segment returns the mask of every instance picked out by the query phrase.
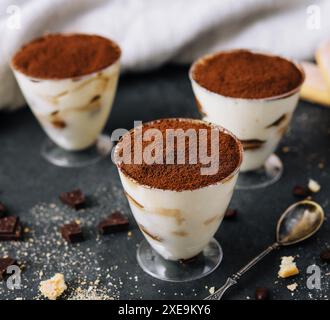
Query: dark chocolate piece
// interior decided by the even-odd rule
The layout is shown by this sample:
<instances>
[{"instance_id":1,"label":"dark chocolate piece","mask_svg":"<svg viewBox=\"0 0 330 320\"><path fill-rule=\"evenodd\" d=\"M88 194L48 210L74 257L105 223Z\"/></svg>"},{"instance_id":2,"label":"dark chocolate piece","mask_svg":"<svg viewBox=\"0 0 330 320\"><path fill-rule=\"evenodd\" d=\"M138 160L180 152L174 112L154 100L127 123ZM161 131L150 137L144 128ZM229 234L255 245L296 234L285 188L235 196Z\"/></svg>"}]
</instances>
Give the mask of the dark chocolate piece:
<instances>
[{"instance_id":1,"label":"dark chocolate piece","mask_svg":"<svg viewBox=\"0 0 330 320\"><path fill-rule=\"evenodd\" d=\"M257 300L268 300L269 298L269 290L266 288L262 287L258 287L257 289L256 287L255 298Z\"/></svg>"},{"instance_id":2,"label":"dark chocolate piece","mask_svg":"<svg viewBox=\"0 0 330 320\"><path fill-rule=\"evenodd\" d=\"M7 216L9 217L4 217L0 219L0 234L11 233L13 233L14 232L19 221L19 218L15 216Z\"/></svg>"},{"instance_id":3,"label":"dark chocolate piece","mask_svg":"<svg viewBox=\"0 0 330 320\"><path fill-rule=\"evenodd\" d=\"M16 241L21 240L22 236L22 226L18 224L14 232L12 233L1 233L0 236L0 241Z\"/></svg>"},{"instance_id":4,"label":"dark chocolate piece","mask_svg":"<svg viewBox=\"0 0 330 320\"><path fill-rule=\"evenodd\" d=\"M238 213L237 209L234 209L228 208L225 213L224 218L227 219L232 219L236 217Z\"/></svg>"},{"instance_id":5,"label":"dark chocolate piece","mask_svg":"<svg viewBox=\"0 0 330 320\"><path fill-rule=\"evenodd\" d=\"M7 213L7 209L3 203L1 201L0 203L0 217L1 217L5 214Z\"/></svg>"},{"instance_id":6,"label":"dark chocolate piece","mask_svg":"<svg viewBox=\"0 0 330 320\"><path fill-rule=\"evenodd\" d=\"M323 250L320 254L320 258L322 262L330 263L330 248Z\"/></svg>"},{"instance_id":7,"label":"dark chocolate piece","mask_svg":"<svg viewBox=\"0 0 330 320\"><path fill-rule=\"evenodd\" d=\"M119 212L114 212L108 217L101 221L98 225L99 232L102 234L108 234L128 230L129 222L127 218L122 214Z\"/></svg>"},{"instance_id":8,"label":"dark chocolate piece","mask_svg":"<svg viewBox=\"0 0 330 320\"><path fill-rule=\"evenodd\" d=\"M9 216L7 217L0 218L0 241L2 241L20 240L20 239L22 235L22 228L19 222L19 218L15 216Z\"/></svg>"},{"instance_id":9,"label":"dark chocolate piece","mask_svg":"<svg viewBox=\"0 0 330 320\"><path fill-rule=\"evenodd\" d=\"M297 197L304 198L310 195L310 193L308 189L302 186L298 185L296 185L293 189L292 191L293 195Z\"/></svg>"},{"instance_id":10,"label":"dark chocolate piece","mask_svg":"<svg viewBox=\"0 0 330 320\"><path fill-rule=\"evenodd\" d=\"M7 275L7 268L12 265L17 265L17 261L16 260L9 257L5 257L7 258L0 258L0 281L4 279Z\"/></svg>"},{"instance_id":11,"label":"dark chocolate piece","mask_svg":"<svg viewBox=\"0 0 330 320\"><path fill-rule=\"evenodd\" d=\"M61 234L64 239L68 242L73 243L80 242L84 240L83 234L80 226L78 223L73 221L72 223L66 224L61 227Z\"/></svg>"},{"instance_id":12,"label":"dark chocolate piece","mask_svg":"<svg viewBox=\"0 0 330 320\"><path fill-rule=\"evenodd\" d=\"M68 192L64 192L60 194L60 199L62 202L63 203L77 210L83 208L85 205L86 200L84 195L80 189L78 189Z\"/></svg>"}]
</instances>

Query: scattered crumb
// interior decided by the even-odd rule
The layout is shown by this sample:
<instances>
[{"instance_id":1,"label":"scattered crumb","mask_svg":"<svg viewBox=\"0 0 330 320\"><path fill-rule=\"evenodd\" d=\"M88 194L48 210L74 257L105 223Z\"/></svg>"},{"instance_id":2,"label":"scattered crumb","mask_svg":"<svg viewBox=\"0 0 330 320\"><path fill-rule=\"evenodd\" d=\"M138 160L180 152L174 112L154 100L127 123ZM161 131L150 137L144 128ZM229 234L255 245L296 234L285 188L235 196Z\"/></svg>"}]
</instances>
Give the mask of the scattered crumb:
<instances>
[{"instance_id":1,"label":"scattered crumb","mask_svg":"<svg viewBox=\"0 0 330 320\"><path fill-rule=\"evenodd\" d=\"M320 184L316 181L312 179L309 179L308 187L311 192L315 193L319 192L321 188Z\"/></svg>"},{"instance_id":2,"label":"scattered crumb","mask_svg":"<svg viewBox=\"0 0 330 320\"><path fill-rule=\"evenodd\" d=\"M282 152L284 153L288 153L290 150L291 149L287 146L285 146L282 148Z\"/></svg>"},{"instance_id":3,"label":"scattered crumb","mask_svg":"<svg viewBox=\"0 0 330 320\"><path fill-rule=\"evenodd\" d=\"M107 294L109 299L119 299L119 291L124 292L124 298L130 294L123 289L128 277L122 275L119 266L129 263L126 258L117 255L115 260L113 256L120 250L121 241L127 237L126 233L113 237L109 247L109 237L98 237L98 232L95 227L102 217L102 213L117 210L125 212L129 210L119 181L113 183L111 187L100 186L88 192L92 205L86 208L84 212L80 210L76 211L52 199L48 202L39 202L29 209L26 216L23 220L26 227L30 229L29 233L25 234L24 241L10 242L3 242L0 246L0 257L10 256L14 254L19 263L25 265L28 276L27 280L22 282L19 297L26 299L45 299L38 289L40 281L51 278L57 272L64 274L66 283L69 288L62 295L60 299L71 299L73 293L77 287L81 287L83 291L87 291L88 286L96 287L94 283L98 278L100 282L97 286L97 296L103 291ZM73 246L63 242L58 227L73 220L80 220L85 227L86 238L92 240L77 244ZM0 300L15 299L19 294L15 291L10 290L0 284ZM137 299L142 295L139 287L130 289ZM93 250L95 245L98 250Z\"/></svg>"},{"instance_id":4,"label":"scattered crumb","mask_svg":"<svg viewBox=\"0 0 330 320\"><path fill-rule=\"evenodd\" d=\"M40 282L40 292L46 297L50 300L55 300L62 295L62 294L67 288L66 284L65 283L63 274L57 273L53 276L53 277L47 280L43 281Z\"/></svg>"},{"instance_id":5,"label":"scattered crumb","mask_svg":"<svg viewBox=\"0 0 330 320\"><path fill-rule=\"evenodd\" d=\"M127 236L130 237L132 236L132 232L130 231L128 231Z\"/></svg>"},{"instance_id":6,"label":"scattered crumb","mask_svg":"<svg viewBox=\"0 0 330 320\"><path fill-rule=\"evenodd\" d=\"M215 291L215 287L214 286L209 288L209 292L210 294L214 294Z\"/></svg>"},{"instance_id":7,"label":"scattered crumb","mask_svg":"<svg viewBox=\"0 0 330 320\"><path fill-rule=\"evenodd\" d=\"M299 271L294 261L294 257L292 256L282 256L281 259L280 269L278 273L278 276L281 278L285 278L290 277L299 273Z\"/></svg>"},{"instance_id":8,"label":"scattered crumb","mask_svg":"<svg viewBox=\"0 0 330 320\"><path fill-rule=\"evenodd\" d=\"M113 297L108 294L106 289L93 286L89 286L87 289L79 287L75 289L71 295L66 299L70 300L114 300L114 297Z\"/></svg>"},{"instance_id":9,"label":"scattered crumb","mask_svg":"<svg viewBox=\"0 0 330 320\"><path fill-rule=\"evenodd\" d=\"M295 291L298 286L298 284L296 283L292 283L294 284L287 285L288 290L292 291L291 292Z\"/></svg>"}]
</instances>

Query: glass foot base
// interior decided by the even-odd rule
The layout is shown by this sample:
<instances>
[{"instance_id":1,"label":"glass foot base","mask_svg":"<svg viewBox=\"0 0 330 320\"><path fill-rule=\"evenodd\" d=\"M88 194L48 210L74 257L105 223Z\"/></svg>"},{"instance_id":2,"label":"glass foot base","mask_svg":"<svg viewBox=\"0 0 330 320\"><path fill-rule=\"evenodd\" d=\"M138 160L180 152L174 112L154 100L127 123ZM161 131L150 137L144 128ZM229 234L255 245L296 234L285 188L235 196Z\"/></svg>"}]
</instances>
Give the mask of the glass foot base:
<instances>
[{"instance_id":1,"label":"glass foot base","mask_svg":"<svg viewBox=\"0 0 330 320\"><path fill-rule=\"evenodd\" d=\"M79 151L70 151L63 149L47 138L47 139L42 146L41 151L41 155L49 162L57 166L64 167L81 167L89 165L95 163L100 160L109 155L110 155L113 144L112 143L110 137L104 135L100 135L97 140L95 144L87 149Z\"/></svg>"},{"instance_id":2,"label":"glass foot base","mask_svg":"<svg viewBox=\"0 0 330 320\"><path fill-rule=\"evenodd\" d=\"M137 259L140 266L144 271L153 277L161 280L173 282L184 282L199 279L211 273L218 267L221 262L223 255L221 247L217 241L213 238L200 254L191 259L183 261L172 261L166 260L157 253L149 244L146 240L141 243L137 251Z\"/></svg>"},{"instance_id":3,"label":"glass foot base","mask_svg":"<svg viewBox=\"0 0 330 320\"><path fill-rule=\"evenodd\" d=\"M236 189L253 189L262 188L271 185L279 180L283 172L283 165L279 157L274 154L272 154L266 161L263 167L254 171L242 172L239 173Z\"/></svg>"}]
</instances>

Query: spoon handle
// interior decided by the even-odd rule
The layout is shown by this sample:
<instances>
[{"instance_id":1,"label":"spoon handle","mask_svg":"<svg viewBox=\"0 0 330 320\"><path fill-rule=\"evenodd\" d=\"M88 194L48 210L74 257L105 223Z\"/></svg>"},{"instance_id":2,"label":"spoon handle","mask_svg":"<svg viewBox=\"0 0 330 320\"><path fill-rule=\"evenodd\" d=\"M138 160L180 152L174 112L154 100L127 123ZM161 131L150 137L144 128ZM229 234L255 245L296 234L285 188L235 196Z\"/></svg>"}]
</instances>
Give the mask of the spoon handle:
<instances>
[{"instance_id":1,"label":"spoon handle","mask_svg":"<svg viewBox=\"0 0 330 320\"><path fill-rule=\"evenodd\" d=\"M246 265L237 272L227 279L226 283L220 288L211 295L204 299L207 300L220 300L227 289L236 284L243 274L244 274L249 270L256 264L272 251L280 246L279 244L275 242L275 243L270 246L253 259Z\"/></svg>"}]
</instances>

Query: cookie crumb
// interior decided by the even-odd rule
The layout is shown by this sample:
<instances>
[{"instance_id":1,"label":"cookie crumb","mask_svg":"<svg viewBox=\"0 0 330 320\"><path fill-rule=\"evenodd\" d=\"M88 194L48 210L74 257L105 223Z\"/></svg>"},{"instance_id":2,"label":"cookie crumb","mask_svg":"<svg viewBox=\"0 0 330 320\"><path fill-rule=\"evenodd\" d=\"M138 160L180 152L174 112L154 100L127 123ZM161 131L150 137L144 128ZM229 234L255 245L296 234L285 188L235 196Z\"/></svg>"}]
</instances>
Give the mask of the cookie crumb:
<instances>
[{"instance_id":1,"label":"cookie crumb","mask_svg":"<svg viewBox=\"0 0 330 320\"><path fill-rule=\"evenodd\" d=\"M293 276L299 273L299 271L294 261L294 257L292 256L282 256L281 259L280 269L278 273L278 276L281 278L285 278Z\"/></svg>"},{"instance_id":2,"label":"cookie crumb","mask_svg":"<svg viewBox=\"0 0 330 320\"><path fill-rule=\"evenodd\" d=\"M62 294L67 288L67 287L64 280L64 275L59 273L56 273L52 278L40 282L40 292L46 297L50 300L55 300L62 295Z\"/></svg>"},{"instance_id":3,"label":"cookie crumb","mask_svg":"<svg viewBox=\"0 0 330 320\"><path fill-rule=\"evenodd\" d=\"M320 184L316 181L312 179L309 179L308 188L311 192L315 193L319 192L321 188Z\"/></svg>"},{"instance_id":4,"label":"cookie crumb","mask_svg":"<svg viewBox=\"0 0 330 320\"><path fill-rule=\"evenodd\" d=\"M296 283L292 283L294 284L287 285L287 289L291 291L291 292L295 291L298 286L298 284Z\"/></svg>"},{"instance_id":5,"label":"cookie crumb","mask_svg":"<svg viewBox=\"0 0 330 320\"><path fill-rule=\"evenodd\" d=\"M210 294L214 294L215 291L215 287L214 286L209 288L209 292Z\"/></svg>"}]
</instances>

